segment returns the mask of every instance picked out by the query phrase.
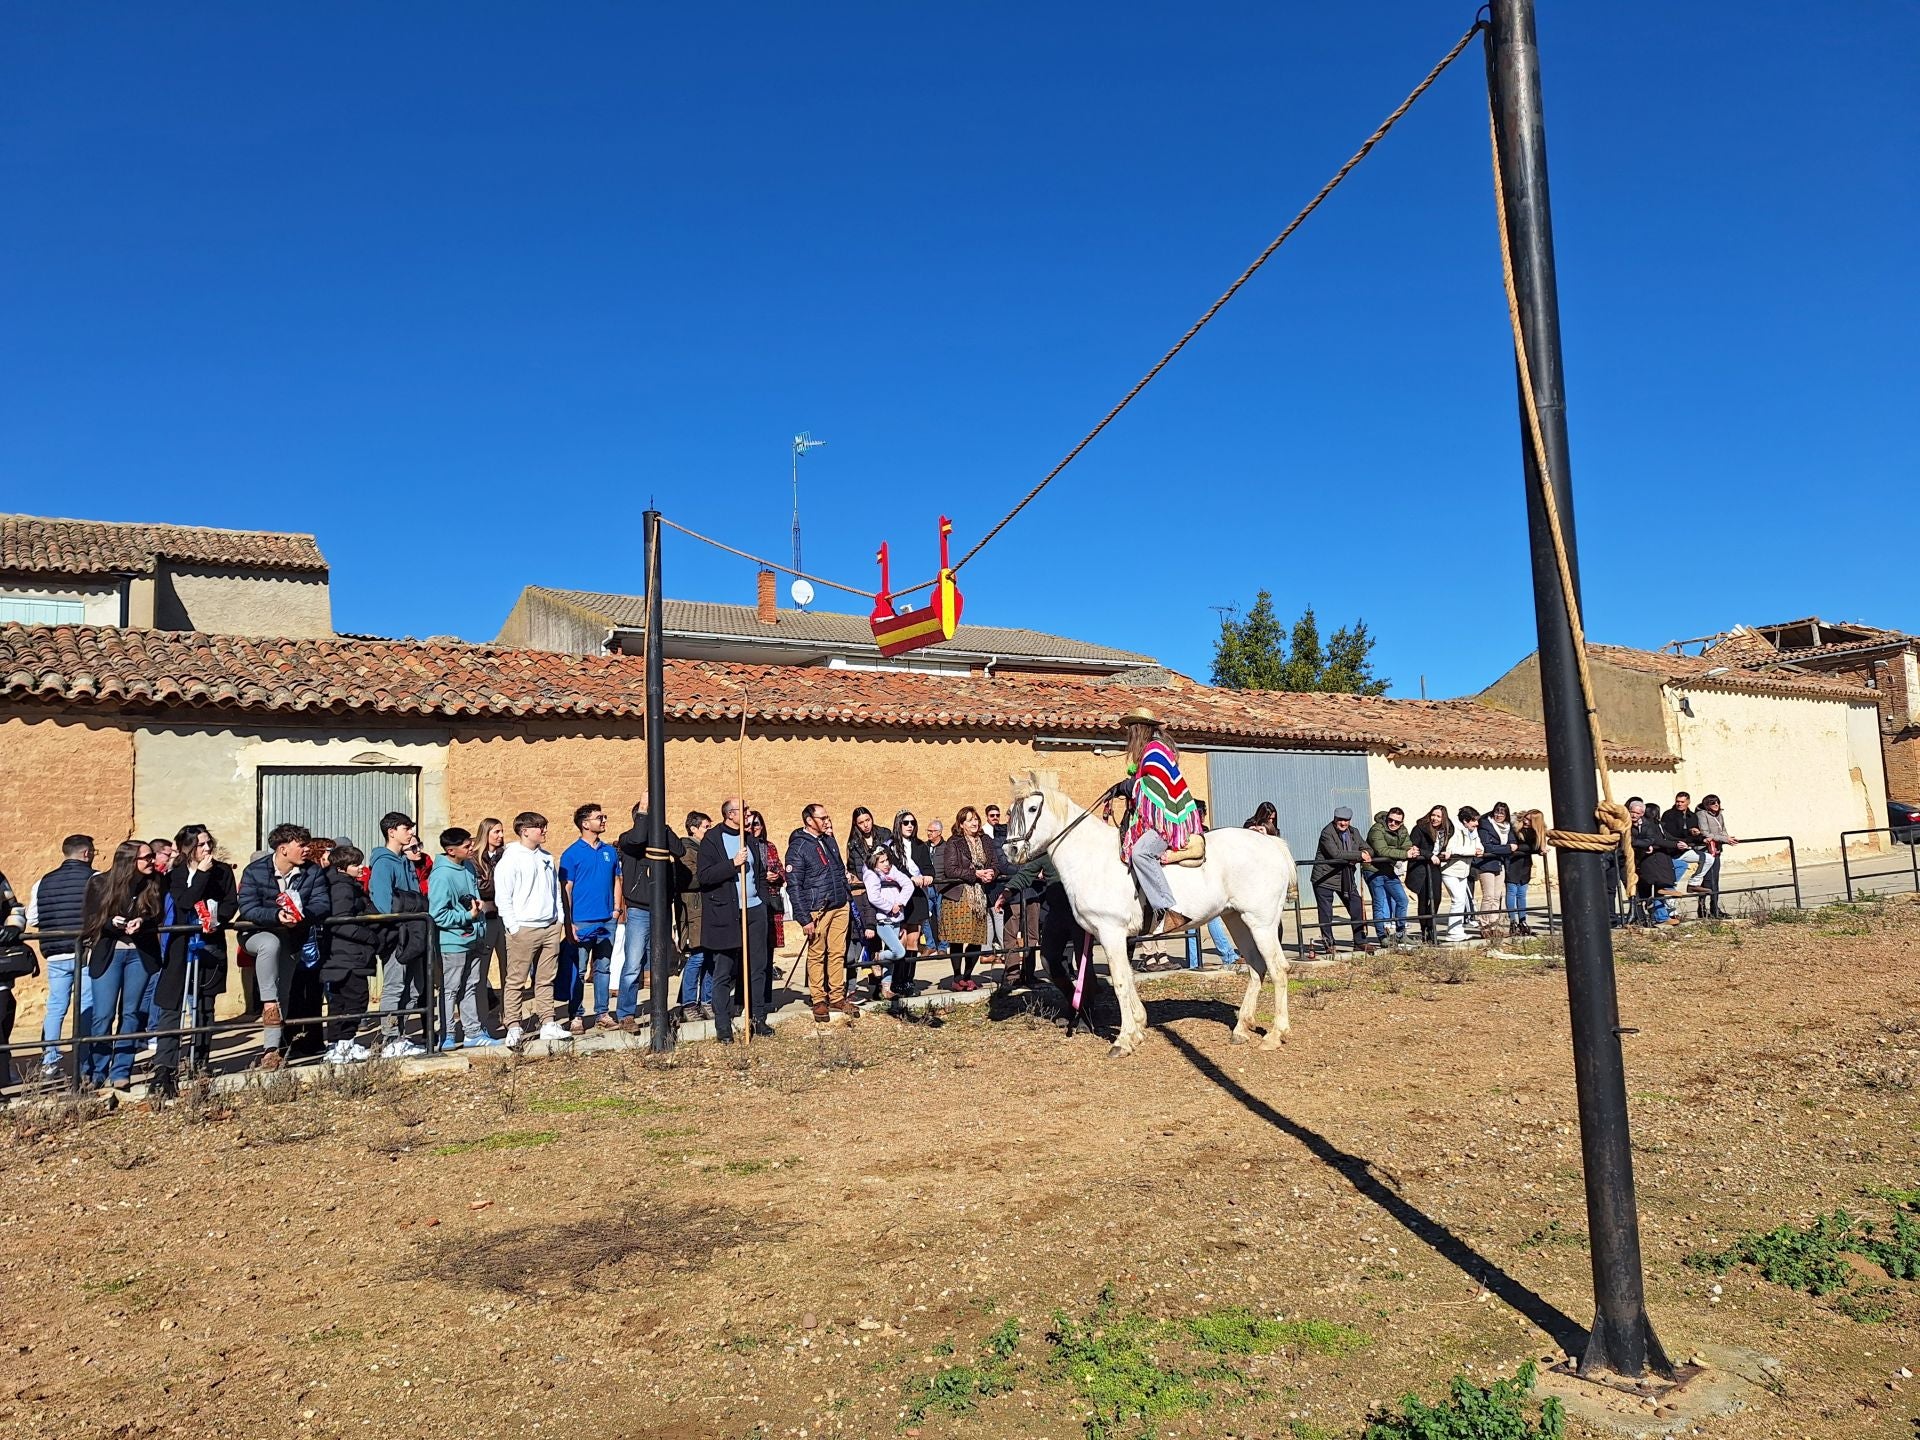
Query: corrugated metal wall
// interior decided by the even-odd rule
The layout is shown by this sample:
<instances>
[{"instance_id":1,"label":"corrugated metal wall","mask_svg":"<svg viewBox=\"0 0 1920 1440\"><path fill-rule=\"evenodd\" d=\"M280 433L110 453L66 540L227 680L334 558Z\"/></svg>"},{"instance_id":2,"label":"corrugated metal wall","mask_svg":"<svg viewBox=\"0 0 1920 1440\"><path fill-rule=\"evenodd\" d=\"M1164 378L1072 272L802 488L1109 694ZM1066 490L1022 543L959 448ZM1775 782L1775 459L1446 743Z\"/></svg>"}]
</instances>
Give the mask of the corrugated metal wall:
<instances>
[{"instance_id":1,"label":"corrugated metal wall","mask_svg":"<svg viewBox=\"0 0 1920 1440\"><path fill-rule=\"evenodd\" d=\"M1214 751L1208 757L1210 823L1223 827L1239 825L1252 815L1262 801L1272 801L1277 808L1281 832L1298 860L1310 858L1315 852L1320 831L1330 821L1335 806L1348 805L1362 834L1370 822L1371 808L1366 756L1362 753L1314 752L1242 752Z\"/></svg>"},{"instance_id":2,"label":"corrugated metal wall","mask_svg":"<svg viewBox=\"0 0 1920 1440\"><path fill-rule=\"evenodd\" d=\"M300 824L316 835L347 839L366 852L384 842L378 821L389 812L399 811L418 818L418 769L355 767L351 768L264 768L259 771L260 798L257 846L264 846L266 835L280 823Z\"/></svg>"}]
</instances>

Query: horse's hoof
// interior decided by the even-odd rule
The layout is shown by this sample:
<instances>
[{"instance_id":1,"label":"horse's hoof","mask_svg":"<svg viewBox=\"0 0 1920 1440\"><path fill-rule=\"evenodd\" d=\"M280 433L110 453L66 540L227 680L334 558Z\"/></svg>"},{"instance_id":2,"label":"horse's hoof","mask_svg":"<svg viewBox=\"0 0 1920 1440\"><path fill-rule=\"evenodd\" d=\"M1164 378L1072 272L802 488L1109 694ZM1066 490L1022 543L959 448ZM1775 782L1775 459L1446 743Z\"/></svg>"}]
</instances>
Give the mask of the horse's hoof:
<instances>
[{"instance_id":1,"label":"horse's hoof","mask_svg":"<svg viewBox=\"0 0 1920 1440\"><path fill-rule=\"evenodd\" d=\"M1230 1033L1229 1044L1237 1046L1243 1046L1250 1043L1250 1036L1236 1030Z\"/></svg>"},{"instance_id":2,"label":"horse's hoof","mask_svg":"<svg viewBox=\"0 0 1920 1440\"><path fill-rule=\"evenodd\" d=\"M1131 1053L1126 1049L1117 1043L1110 1046L1106 1058L1112 1059L1119 1058L1125 1058Z\"/></svg>"}]
</instances>

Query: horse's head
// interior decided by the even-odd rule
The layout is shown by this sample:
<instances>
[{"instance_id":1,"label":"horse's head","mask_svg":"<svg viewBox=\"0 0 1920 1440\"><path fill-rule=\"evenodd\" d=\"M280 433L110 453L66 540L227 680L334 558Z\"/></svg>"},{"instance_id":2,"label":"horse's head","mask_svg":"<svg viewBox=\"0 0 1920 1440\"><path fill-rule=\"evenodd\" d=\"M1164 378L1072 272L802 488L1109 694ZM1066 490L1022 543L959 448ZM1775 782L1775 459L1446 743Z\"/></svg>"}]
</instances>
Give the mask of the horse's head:
<instances>
[{"instance_id":1,"label":"horse's head","mask_svg":"<svg viewBox=\"0 0 1920 1440\"><path fill-rule=\"evenodd\" d=\"M1059 794L1057 776L1051 772L1017 772L1010 777L1011 794L1008 815L1008 838L1003 847L1008 859L1015 864L1023 863L1033 851L1046 844L1060 832L1064 823L1064 807Z\"/></svg>"}]
</instances>

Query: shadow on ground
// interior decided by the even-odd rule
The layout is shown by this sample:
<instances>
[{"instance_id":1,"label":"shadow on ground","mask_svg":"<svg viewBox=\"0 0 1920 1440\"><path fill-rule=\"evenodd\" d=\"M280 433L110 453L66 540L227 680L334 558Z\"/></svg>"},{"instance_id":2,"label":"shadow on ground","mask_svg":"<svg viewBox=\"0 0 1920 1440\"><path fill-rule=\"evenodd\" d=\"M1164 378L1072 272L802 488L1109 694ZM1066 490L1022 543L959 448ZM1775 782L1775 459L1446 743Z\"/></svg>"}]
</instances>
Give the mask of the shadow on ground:
<instances>
[{"instance_id":1,"label":"shadow on ground","mask_svg":"<svg viewBox=\"0 0 1920 1440\"><path fill-rule=\"evenodd\" d=\"M1370 1160L1341 1148L1332 1139L1293 1119L1237 1083L1212 1059L1172 1027L1178 1020L1199 1019L1232 1026L1234 1009L1221 1001L1172 999L1148 1002L1150 1022L1155 1031L1165 1038L1192 1066L1254 1116L1294 1140L1342 1176L1359 1193L1468 1278L1481 1285L1548 1335L1569 1355L1583 1354L1587 1333L1580 1323L1511 1275L1438 1220L1423 1212L1378 1172Z\"/></svg>"}]
</instances>

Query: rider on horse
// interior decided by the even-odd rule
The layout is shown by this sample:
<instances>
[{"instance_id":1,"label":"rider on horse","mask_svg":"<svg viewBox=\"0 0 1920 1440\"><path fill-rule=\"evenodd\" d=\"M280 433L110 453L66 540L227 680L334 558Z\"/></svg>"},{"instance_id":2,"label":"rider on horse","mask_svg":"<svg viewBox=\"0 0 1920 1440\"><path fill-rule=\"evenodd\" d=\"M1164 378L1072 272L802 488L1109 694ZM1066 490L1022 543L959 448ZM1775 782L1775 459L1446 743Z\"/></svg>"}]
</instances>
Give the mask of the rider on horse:
<instances>
[{"instance_id":1,"label":"rider on horse","mask_svg":"<svg viewBox=\"0 0 1920 1440\"><path fill-rule=\"evenodd\" d=\"M1150 912L1143 917L1142 936L1185 930L1191 921L1174 907L1176 903L1163 868L1203 854L1201 811L1180 770L1177 750L1155 711L1138 705L1120 718L1128 733L1129 777L1113 786L1103 800L1101 816L1110 820L1112 801L1123 797L1128 805L1122 822L1121 857L1128 864Z\"/></svg>"}]
</instances>

